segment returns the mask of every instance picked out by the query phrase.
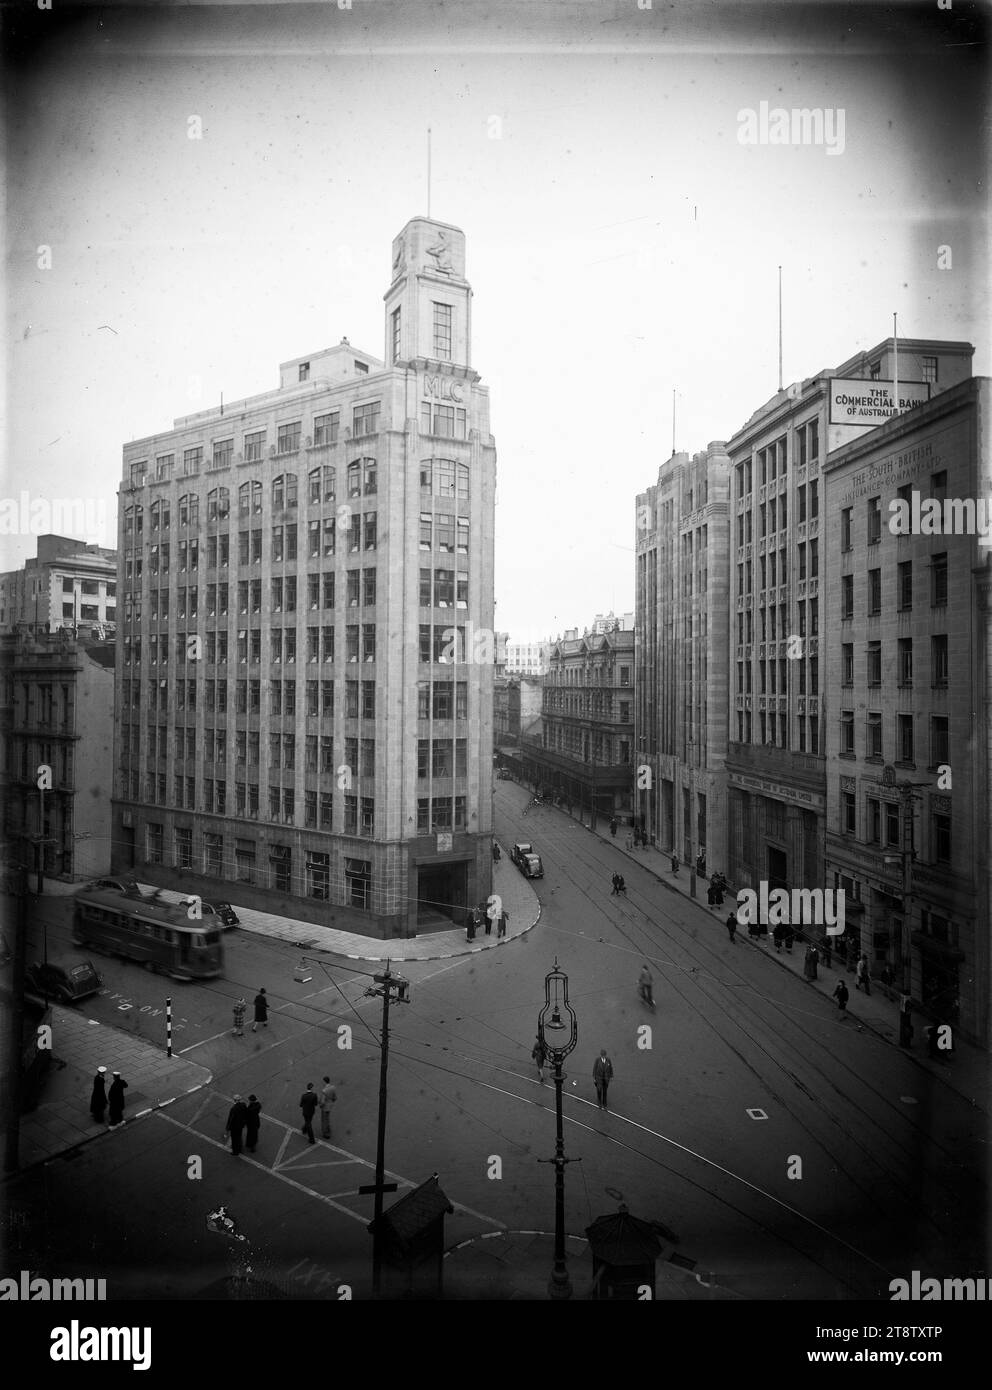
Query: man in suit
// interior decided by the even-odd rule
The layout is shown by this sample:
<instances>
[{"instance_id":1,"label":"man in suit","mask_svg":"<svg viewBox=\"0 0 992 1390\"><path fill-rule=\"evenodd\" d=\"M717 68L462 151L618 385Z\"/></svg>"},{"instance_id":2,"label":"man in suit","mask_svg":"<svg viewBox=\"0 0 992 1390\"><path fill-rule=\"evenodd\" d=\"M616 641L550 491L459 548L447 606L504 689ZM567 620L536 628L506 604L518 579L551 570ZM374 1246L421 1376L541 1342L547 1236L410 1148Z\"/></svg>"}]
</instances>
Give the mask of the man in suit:
<instances>
[{"instance_id":1,"label":"man in suit","mask_svg":"<svg viewBox=\"0 0 992 1390\"><path fill-rule=\"evenodd\" d=\"M306 1134L310 1143L315 1143L312 1125L313 1117L318 1104L318 1096L314 1089L314 1083L307 1083L307 1089L301 1097L299 1104L303 1115L302 1132Z\"/></svg>"},{"instance_id":2,"label":"man in suit","mask_svg":"<svg viewBox=\"0 0 992 1390\"><path fill-rule=\"evenodd\" d=\"M242 1138L248 1119L248 1110L239 1093L233 1096L233 1103L228 1115L225 1133L230 1135L232 1155L239 1156L242 1150Z\"/></svg>"},{"instance_id":3,"label":"man in suit","mask_svg":"<svg viewBox=\"0 0 992 1390\"><path fill-rule=\"evenodd\" d=\"M593 1075L600 1109L608 1110L607 1097L608 1087L613 1075L613 1066L604 1046L594 1064Z\"/></svg>"}]
</instances>

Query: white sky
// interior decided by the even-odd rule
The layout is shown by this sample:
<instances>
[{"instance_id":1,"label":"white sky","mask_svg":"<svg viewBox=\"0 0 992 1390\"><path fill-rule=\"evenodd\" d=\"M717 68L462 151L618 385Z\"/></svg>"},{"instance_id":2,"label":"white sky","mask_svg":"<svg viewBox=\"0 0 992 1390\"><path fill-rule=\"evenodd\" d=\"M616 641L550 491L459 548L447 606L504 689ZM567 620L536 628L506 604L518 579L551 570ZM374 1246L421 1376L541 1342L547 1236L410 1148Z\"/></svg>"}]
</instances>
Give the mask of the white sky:
<instances>
[{"instance_id":1,"label":"white sky","mask_svg":"<svg viewBox=\"0 0 992 1390\"><path fill-rule=\"evenodd\" d=\"M672 451L672 388L678 389L677 448L693 451L730 436L777 387L777 265L784 266L785 381L801 379L887 337L896 310L901 334L972 341L976 373L989 375L986 175L967 49L884 55L801 25L794 35L742 18L730 40L671 11L667 33L632 3L528 7L546 26L536 36L514 6L435 45L387 2L348 16L289 6L260 30L250 9L227 13L223 30L205 13L145 14L129 31L87 31L37 53L12 79L8 188L8 470L3 490L107 505L106 544L114 545L122 442L170 427L175 416L276 387L278 362L339 342L342 335L381 358L391 239L411 216L426 213L426 126L433 127L433 215L464 228L474 303L473 364L489 387L498 461L496 627L528 641L633 608L634 500ZM845 109L846 150L738 144L738 110L760 104ZM3 570L35 553L33 536L3 537ZM338 37L358 34L387 53L329 52ZM691 40L698 52L647 51L653 43ZM954 270L936 270L939 244L952 246ZM52 269L36 269L36 246L52 246ZM202 117L203 140L187 139L189 116ZM189 376L201 377L202 395L189 395ZM615 28L627 51L609 51Z\"/></svg>"}]
</instances>

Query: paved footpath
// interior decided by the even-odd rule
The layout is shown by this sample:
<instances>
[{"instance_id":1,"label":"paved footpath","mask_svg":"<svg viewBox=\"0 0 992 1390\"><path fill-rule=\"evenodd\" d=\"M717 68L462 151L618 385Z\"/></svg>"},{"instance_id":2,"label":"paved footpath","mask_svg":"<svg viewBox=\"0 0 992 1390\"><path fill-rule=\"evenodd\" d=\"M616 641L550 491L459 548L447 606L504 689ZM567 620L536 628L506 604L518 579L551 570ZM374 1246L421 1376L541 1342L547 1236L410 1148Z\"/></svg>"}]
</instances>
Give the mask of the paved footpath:
<instances>
[{"instance_id":1,"label":"paved footpath","mask_svg":"<svg viewBox=\"0 0 992 1390\"><path fill-rule=\"evenodd\" d=\"M464 927L409 938L372 938L264 912L232 903L239 918L241 929L298 946L303 951L322 951L358 960L386 962L438 960L492 949L504 945L530 931L540 919L541 905L530 883L509 860L505 847L500 845L503 856L493 867L493 893L500 897L508 918L507 935L502 941L497 938L495 924L490 935L478 931L473 943L468 942ZM141 884L142 889L152 891L154 886Z\"/></svg>"},{"instance_id":2,"label":"paved footpath","mask_svg":"<svg viewBox=\"0 0 992 1390\"><path fill-rule=\"evenodd\" d=\"M832 966L827 968L820 958L817 981L805 981L803 971L804 951L798 941L792 952L776 951L770 934L754 939L739 930L734 945L763 952L777 967L793 972L807 987L831 997L838 978L846 978L850 997L847 1009L847 1023L856 1028L866 1028L898 1046L899 1024L899 997L896 991L888 998L880 982L872 981L870 997L855 989L854 970L835 957ZM992 1101L990 1097L988 1053L956 1037L953 1052L938 1059L929 1057L923 1019L918 1013L913 1015L914 1036L911 1047L902 1050L914 1061L979 1108L992 1115ZM691 878L688 866L682 865L677 875L671 872L671 856L653 847L627 848L628 827L620 826L614 839L607 826L585 829L629 859L639 862L670 892L681 895L701 913L724 924L735 899L735 893L727 891L722 909L706 905L707 879L696 875L696 897L691 894Z\"/></svg>"},{"instance_id":3,"label":"paved footpath","mask_svg":"<svg viewBox=\"0 0 992 1390\"><path fill-rule=\"evenodd\" d=\"M52 1007L53 1062L42 1093L44 1098L35 1110L22 1116L20 1128L20 1166L22 1170L55 1157L107 1132L107 1124L97 1124L89 1110L93 1079L100 1064L108 1068L106 1079L108 1091L114 1070L118 1070L129 1086L125 1094L125 1124L206 1086L213 1078L208 1068L175 1056L137 1036L103 1025L68 1008Z\"/></svg>"}]
</instances>

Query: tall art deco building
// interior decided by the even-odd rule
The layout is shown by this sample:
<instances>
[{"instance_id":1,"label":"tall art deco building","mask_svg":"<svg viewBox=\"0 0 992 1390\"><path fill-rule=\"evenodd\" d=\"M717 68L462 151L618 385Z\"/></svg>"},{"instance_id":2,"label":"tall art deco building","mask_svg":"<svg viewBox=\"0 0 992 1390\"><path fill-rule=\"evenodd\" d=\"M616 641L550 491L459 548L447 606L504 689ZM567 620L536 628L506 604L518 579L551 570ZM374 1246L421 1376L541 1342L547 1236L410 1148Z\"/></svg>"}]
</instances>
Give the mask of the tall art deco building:
<instances>
[{"instance_id":1,"label":"tall art deco building","mask_svg":"<svg viewBox=\"0 0 992 1390\"><path fill-rule=\"evenodd\" d=\"M495 459L487 389L471 366L471 296L461 230L417 217L395 238L385 309L385 363L343 342L281 365L279 389L177 420L172 430L126 445L119 522L119 620L114 867L150 881L367 934L410 935L455 919L490 891L492 815L493 554Z\"/></svg>"}]
</instances>

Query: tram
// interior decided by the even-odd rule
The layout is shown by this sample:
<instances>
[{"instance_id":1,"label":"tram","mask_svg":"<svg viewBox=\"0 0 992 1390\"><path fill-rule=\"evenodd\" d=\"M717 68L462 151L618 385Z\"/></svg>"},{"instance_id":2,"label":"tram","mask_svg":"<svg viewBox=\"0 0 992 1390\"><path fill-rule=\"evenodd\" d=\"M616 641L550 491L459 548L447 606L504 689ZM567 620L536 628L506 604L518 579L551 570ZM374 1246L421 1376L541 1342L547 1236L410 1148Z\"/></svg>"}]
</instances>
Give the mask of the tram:
<instances>
[{"instance_id":1,"label":"tram","mask_svg":"<svg viewBox=\"0 0 992 1390\"><path fill-rule=\"evenodd\" d=\"M141 899L107 890L87 889L75 895L73 938L76 943L102 953L136 961L150 970L184 981L217 977L223 974L222 933L215 918L191 919L183 908Z\"/></svg>"}]
</instances>

